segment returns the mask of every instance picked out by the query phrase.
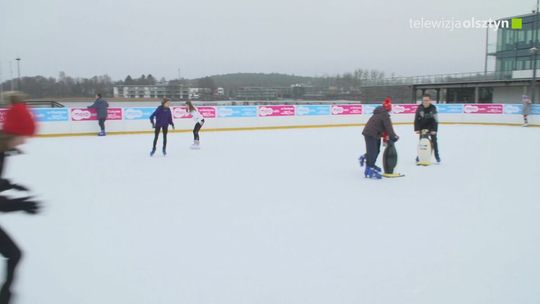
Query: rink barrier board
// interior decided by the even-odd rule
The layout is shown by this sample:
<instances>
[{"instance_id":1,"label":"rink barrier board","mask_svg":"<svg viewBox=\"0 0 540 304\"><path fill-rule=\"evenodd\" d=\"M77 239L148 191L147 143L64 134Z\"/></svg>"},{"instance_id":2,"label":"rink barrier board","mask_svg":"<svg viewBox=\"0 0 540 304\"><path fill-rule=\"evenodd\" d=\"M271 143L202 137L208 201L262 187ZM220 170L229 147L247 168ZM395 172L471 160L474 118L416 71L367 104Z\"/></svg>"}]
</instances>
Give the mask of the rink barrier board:
<instances>
[{"instance_id":1,"label":"rink barrier board","mask_svg":"<svg viewBox=\"0 0 540 304\"><path fill-rule=\"evenodd\" d=\"M268 130L285 129L363 126L367 121L378 104L366 104L322 105L271 105L249 106L202 106L197 108L207 120L204 131ZM518 104L437 104L441 124L495 125L516 126L522 124L522 105ZM81 108L37 108L32 110L39 125L39 136L73 136L96 135L97 131L96 113L93 109ZM149 117L156 107L129 107L119 108L109 108L109 117L107 123L108 134L148 134L153 132L150 126ZM191 132L194 123L185 107L181 106L170 107L178 130L169 130L173 133ZM395 124L411 124L414 118L414 114L418 105L414 104L393 104L392 119ZM530 126L540 125L540 105L532 105L529 120ZM0 109L0 123L4 120L5 109Z\"/></svg>"},{"instance_id":2,"label":"rink barrier board","mask_svg":"<svg viewBox=\"0 0 540 304\"><path fill-rule=\"evenodd\" d=\"M257 127L222 128L215 128L201 129L201 133L206 132L249 131L277 130L294 129L336 128L343 127L362 127L366 124L332 124L330 125L314 125L292 126L279 126ZM503 126L522 127L522 124L506 123L459 122L442 122L441 125L461 125L484 126ZM75 133L53 134L42 134L35 136L38 137L50 138L53 137L66 137L89 136L96 136L97 132L93 132L89 133ZM108 132L107 135L131 135L154 134L154 131L121 131L117 132ZM169 130L169 133L191 133L192 129L184 129L182 130ZM393 125L413 125L413 123L401 122L393 123ZM540 128L540 125L529 125L530 128Z\"/></svg>"}]
</instances>

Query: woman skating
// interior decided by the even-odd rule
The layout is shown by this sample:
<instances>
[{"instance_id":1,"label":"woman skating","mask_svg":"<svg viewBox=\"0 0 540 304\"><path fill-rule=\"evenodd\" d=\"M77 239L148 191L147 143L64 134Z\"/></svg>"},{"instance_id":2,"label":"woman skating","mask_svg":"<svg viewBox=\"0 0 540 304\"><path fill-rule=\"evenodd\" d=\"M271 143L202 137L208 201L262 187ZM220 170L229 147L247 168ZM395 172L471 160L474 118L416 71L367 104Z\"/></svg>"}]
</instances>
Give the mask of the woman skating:
<instances>
[{"instance_id":1,"label":"woman skating","mask_svg":"<svg viewBox=\"0 0 540 304\"><path fill-rule=\"evenodd\" d=\"M154 155L156 151L156 147L160 132L161 130L163 133L163 146L162 151L163 155L167 154L166 150L167 142L168 126L170 125L174 128L174 124L170 107L170 101L168 98L164 98L161 103L161 104L153 113L150 117L151 124L155 131L152 149L150 153L150 157Z\"/></svg>"},{"instance_id":2,"label":"woman skating","mask_svg":"<svg viewBox=\"0 0 540 304\"><path fill-rule=\"evenodd\" d=\"M190 147L193 149L200 149L200 141L199 132L205 122L205 120L201 113L196 109L190 101L186 102L187 107L187 111L193 118L196 123L193 130L194 140L194 144Z\"/></svg>"}]
</instances>

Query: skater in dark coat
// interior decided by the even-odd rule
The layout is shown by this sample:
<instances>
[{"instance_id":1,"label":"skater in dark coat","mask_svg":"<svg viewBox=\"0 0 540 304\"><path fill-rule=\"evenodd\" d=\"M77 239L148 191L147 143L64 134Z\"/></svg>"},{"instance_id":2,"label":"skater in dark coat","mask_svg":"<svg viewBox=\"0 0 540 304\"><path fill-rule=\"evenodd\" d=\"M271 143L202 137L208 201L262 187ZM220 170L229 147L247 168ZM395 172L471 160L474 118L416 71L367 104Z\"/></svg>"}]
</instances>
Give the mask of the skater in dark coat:
<instances>
[{"instance_id":1,"label":"skater in dark coat","mask_svg":"<svg viewBox=\"0 0 540 304\"><path fill-rule=\"evenodd\" d=\"M381 179L380 169L376 169L375 166L376 161L380 152L381 138L387 135L390 141L396 142L399 138L399 137L394 131L390 117L391 106L391 102L385 102L385 105L377 107L373 112L373 114L366 124L362 133L364 136L366 144L366 161L365 176L369 178L374 178Z\"/></svg>"},{"instance_id":2,"label":"skater in dark coat","mask_svg":"<svg viewBox=\"0 0 540 304\"><path fill-rule=\"evenodd\" d=\"M429 94L424 94L422 98L422 103L418 107L415 115L414 128L415 132L421 136L421 130L428 130L433 149L435 156L437 162L440 163L441 159L440 159L437 139L438 125L438 117L437 110L436 106L432 104L431 97Z\"/></svg>"},{"instance_id":3,"label":"skater in dark coat","mask_svg":"<svg viewBox=\"0 0 540 304\"><path fill-rule=\"evenodd\" d=\"M523 110L522 114L523 116L524 122L523 126L526 127L528 126L528 115L530 114L531 100L527 95L523 95L522 98Z\"/></svg>"},{"instance_id":4,"label":"skater in dark coat","mask_svg":"<svg viewBox=\"0 0 540 304\"><path fill-rule=\"evenodd\" d=\"M106 135L105 128L105 122L107 118L108 114L108 109L109 105L107 101L103 99L101 94L97 94L95 102L90 106L87 108L91 108L96 110L97 114L98 123L101 131L98 134L98 136L104 136Z\"/></svg>"},{"instance_id":5,"label":"skater in dark coat","mask_svg":"<svg viewBox=\"0 0 540 304\"><path fill-rule=\"evenodd\" d=\"M34 135L36 127L34 122L25 104L19 103L12 106L6 113L3 129L0 133L0 193L7 190L30 191L25 187L14 183L7 179L3 178L3 174L6 156L7 156L19 151L15 147L25 143L27 137ZM10 303L12 293L11 288L16 276L16 268L22 256L22 252L12 238L0 227L0 252L6 260L7 265L5 277L3 284L0 290L0 304L5 304ZM39 207L38 203L28 196L17 198L9 198L0 194L0 212L6 212L23 211L30 214L37 214Z\"/></svg>"},{"instance_id":6,"label":"skater in dark coat","mask_svg":"<svg viewBox=\"0 0 540 304\"><path fill-rule=\"evenodd\" d=\"M157 143L159 136L161 130L163 133L163 150L162 148L163 155L166 155L167 138L168 130L168 126L171 125L173 129L175 128L173 120L172 113L170 109L170 101L168 98L164 98L161 103L161 104L153 113L150 117L151 124L155 131L152 151L150 154L152 157L155 153Z\"/></svg>"}]
</instances>

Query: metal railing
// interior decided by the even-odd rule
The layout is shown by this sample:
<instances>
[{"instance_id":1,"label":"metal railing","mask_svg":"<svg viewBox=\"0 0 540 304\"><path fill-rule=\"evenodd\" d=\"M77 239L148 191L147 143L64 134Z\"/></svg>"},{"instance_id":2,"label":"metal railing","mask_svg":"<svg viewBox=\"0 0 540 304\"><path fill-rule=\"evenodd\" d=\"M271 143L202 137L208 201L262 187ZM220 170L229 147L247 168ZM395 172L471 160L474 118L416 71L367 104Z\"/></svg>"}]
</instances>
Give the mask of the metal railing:
<instances>
[{"instance_id":1,"label":"metal railing","mask_svg":"<svg viewBox=\"0 0 540 304\"><path fill-rule=\"evenodd\" d=\"M511 80L512 76L511 72L498 72L493 71L489 72L474 72L464 73L440 74L419 76L395 77L362 81L361 87L380 86L416 85L440 83L454 83L474 81L492 81Z\"/></svg>"},{"instance_id":2,"label":"metal railing","mask_svg":"<svg viewBox=\"0 0 540 304\"><path fill-rule=\"evenodd\" d=\"M51 101L53 100L49 101L27 101L26 103L29 107L38 108L36 107L47 108L61 108L66 107L60 103L56 101Z\"/></svg>"}]
</instances>

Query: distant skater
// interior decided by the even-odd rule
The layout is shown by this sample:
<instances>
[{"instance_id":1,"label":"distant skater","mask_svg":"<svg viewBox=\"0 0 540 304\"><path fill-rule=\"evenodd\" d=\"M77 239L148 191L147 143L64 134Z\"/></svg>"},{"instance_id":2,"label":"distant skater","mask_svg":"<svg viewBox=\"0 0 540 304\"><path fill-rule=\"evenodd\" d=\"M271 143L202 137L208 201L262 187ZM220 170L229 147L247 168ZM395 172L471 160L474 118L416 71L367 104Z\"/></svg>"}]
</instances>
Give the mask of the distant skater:
<instances>
[{"instance_id":1,"label":"distant skater","mask_svg":"<svg viewBox=\"0 0 540 304\"><path fill-rule=\"evenodd\" d=\"M523 109L523 113L522 111L524 122L523 127L528 127L528 116L530 113L530 107L532 103L530 98L526 95L523 95L522 97Z\"/></svg>"},{"instance_id":2,"label":"distant skater","mask_svg":"<svg viewBox=\"0 0 540 304\"><path fill-rule=\"evenodd\" d=\"M194 140L193 145L190 147L193 149L200 149L200 141L199 132L205 122L205 120L201 113L195 108L191 102L192 101L187 101L186 104L188 113L192 115L193 118L196 123L193 130Z\"/></svg>"},{"instance_id":3,"label":"distant skater","mask_svg":"<svg viewBox=\"0 0 540 304\"><path fill-rule=\"evenodd\" d=\"M174 130L174 124L171 110L170 109L170 101L168 98L164 98L161 103L156 109L150 117L151 124L154 129L154 135L153 146L151 151L150 156L154 155L156 151L156 147L160 132L161 130L163 134L163 146L162 151L163 155L167 154L166 148L167 144L167 140L168 128L170 124Z\"/></svg>"},{"instance_id":4,"label":"distant skater","mask_svg":"<svg viewBox=\"0 0 540 304\"><path fill-rule=\"evenodd\" d=\"M24 144L27 138L35 134L36 127L33 119L28 109L24 103L16 103L9 108L6 114L2 131L0 133L0 192L11 190L26 192L30 191L27 187L14 183L3 177L5 158L10 155L18 154L17 146ZM16 276L16 269L22 257L22 252L12 238L0 227L0 252L5 259L7 265L3 284L0 290L0 304L6 304L11 303L12 294L11 287L15 280ZM29 196L24 196L15 198L11 198L0 195L0 212L7 212L22 211L31 214L36 214L39 210L39 204Z\"/></svg>"},{"instance_id":5,"label":"distant skater","mask_svg":"<svg viewBox=\"0 0 540 304\"><path fill-rule=\"evenodd\" d=\"M97 93L99 94L96 94L96 99L94 103L90 106L87 107L90 109L95 109L97 113L98 124L99 124L100 129L100 133L98 133L98 136L106 136L105 127L105 122L107 119L108 113L108 109L109 105L107 101L103 99L101 94Z\"/></svg>"}]
</instances>

